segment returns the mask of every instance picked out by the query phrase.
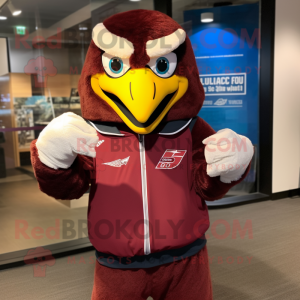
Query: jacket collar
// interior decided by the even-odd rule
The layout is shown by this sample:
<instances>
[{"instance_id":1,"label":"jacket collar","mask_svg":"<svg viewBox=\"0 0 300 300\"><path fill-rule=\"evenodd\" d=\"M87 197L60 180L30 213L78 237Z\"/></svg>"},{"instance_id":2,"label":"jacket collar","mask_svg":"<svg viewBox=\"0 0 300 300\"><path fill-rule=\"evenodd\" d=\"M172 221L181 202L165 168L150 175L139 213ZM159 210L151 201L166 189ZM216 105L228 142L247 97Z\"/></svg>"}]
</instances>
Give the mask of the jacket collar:
<instances>
[{"instance_id":1,"label":"jacket collar","mask_svg":"<svg viewBox=\"0 0 300 300\"><path fill-rule=\"evenodd\" d=\"M166 123L165 123L163 127L159 133L161 135L173 135L181 131L187 127L191 122L192 118L190 119L180 120L170 121ZM119 130L115 124L97 122L95 121L86 120L87 123L92 126L99 132L102 134L106 135L121 136L125 136Z\"/></svg>"},{"instance_id":2,"label":"jacket collar","mask_svg":"<svg viewBox=\"0 0 300 300\"><path fill-rule=\"evenodd\" d=\"M108 123L104 123L106 124L99 122L86 120L87 123L92 126L99 132L102 134L109 135L120 136L124 136L115 125Z\"/></svg>"},{"instance_id":3,"label":"jacket collar","mask_svg":"<svg viewBox=\"0 0 300 300\"><path fill-rule=\"evenodd\" d=\"M159 133L159 134L164 135L173 135L183 130L184 129L191 123L192 119L193 118L186 120L179 120L171 121L167 122Z\"/></svg>"}]
</instances>

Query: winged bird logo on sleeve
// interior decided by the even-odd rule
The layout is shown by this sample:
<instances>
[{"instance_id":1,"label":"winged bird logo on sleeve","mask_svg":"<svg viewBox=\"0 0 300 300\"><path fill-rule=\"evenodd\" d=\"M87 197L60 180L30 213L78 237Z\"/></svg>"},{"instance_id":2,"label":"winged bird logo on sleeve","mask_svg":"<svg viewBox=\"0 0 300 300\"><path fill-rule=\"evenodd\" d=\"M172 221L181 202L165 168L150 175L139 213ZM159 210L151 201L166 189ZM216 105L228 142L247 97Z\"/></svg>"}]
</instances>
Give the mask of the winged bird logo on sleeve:
<instances>
[{"instance_id":1,"label":"winged bird logo on sleeve","mask_svg":"<svg viewBox=\"0 0 300 300\"><path fill-rule=\"evenodd\" d=\"M114 167L121 167L122 165L126 165L128 163L130 156L126 157L128 158L120 159L110 162L104 163L102 164L107 165Z\"/></svg>"}]
</instances>

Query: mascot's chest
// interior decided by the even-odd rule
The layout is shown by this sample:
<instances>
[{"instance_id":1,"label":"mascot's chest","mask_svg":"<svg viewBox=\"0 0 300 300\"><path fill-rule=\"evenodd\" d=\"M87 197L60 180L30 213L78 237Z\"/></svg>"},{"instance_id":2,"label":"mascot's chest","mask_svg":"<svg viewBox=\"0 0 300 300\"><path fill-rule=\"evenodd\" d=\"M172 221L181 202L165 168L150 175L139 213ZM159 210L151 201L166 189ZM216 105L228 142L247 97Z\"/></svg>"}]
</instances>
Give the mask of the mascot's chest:
<instances>
[{"instance_id":1,"label":"mascot's chest","mask_svg":"<svg viewBox=\"0 0 300 300\"><path fill-rule=\"evenodd\" d=\"M120 132L115 128L101 127L97 126L98 130L99 141L96 147L96 157L94 161L95 179L95 183L105 186L123 187L140 188L147 186L148 193L152 188L156 189L158 188L169 189L172 193L173 186L179 184L186 187L190 185L191 175L192 151L192 145L191 134L188 126L182 127L177 130L169 132L144 135L140 135L132 132Z\"/></svg>"},{"instance_id":2,"label":"mascot's chest","mask_svg":"<svg viewBox=\"0 0 300 300\"><path fill-rule=\"evenodd\" d=\"M189 168L188 167L191 162L191 138L189 132L184 132L179 134L168 136L164 136L157 134L144 135L130 134L126 133L123 137L103 135L99 133L99 141L96 147L96 158L94 162L96 173L96 182L102 184L111 184L118 186L124 184L135 185L139 185L138 182L147 181L147 183L155 182L158 186L161 179L166 185L166 178L182 183L188 179Z\"/></svg>"},{"instance_id":3,"label":"mascot's chest","mask_svg":"<svg viewBox=\"0 0 300 300\"><path fill-rule=\"evenodd\" d=\"M93 230L103 223L112 228L128 222L127 230L135 236L136 230L144 233L143 238L133 239L132 241L122 237L116 239L112 236L103 242L95 238L94 245L99 252L112 253L123 256L132 256L132 249L139 249L133 251L135 255L142 255L164 249L169 246L180 247L186 244L186 234L193 231L193 227L197 221L207 217L206 209L202 204L201 200L192 187L192 139L190 126L181 126L179 130L167 130L142 136L132 132L115 131L110 128L97 128L99 140L94 161L94 168L95 172L91 186L89 208L89 232L91 236L98 235ZM157 239L153 236L149 237L149 226L160 226L162 234L166 235L167 239ZM173 239L172 227L168 223L171 219L174 224L183 224L180 228L180 238ZM107 232L100 233L105 236ZM202 230L207 230L207 226Z\"/></svg>"}]
</instances>

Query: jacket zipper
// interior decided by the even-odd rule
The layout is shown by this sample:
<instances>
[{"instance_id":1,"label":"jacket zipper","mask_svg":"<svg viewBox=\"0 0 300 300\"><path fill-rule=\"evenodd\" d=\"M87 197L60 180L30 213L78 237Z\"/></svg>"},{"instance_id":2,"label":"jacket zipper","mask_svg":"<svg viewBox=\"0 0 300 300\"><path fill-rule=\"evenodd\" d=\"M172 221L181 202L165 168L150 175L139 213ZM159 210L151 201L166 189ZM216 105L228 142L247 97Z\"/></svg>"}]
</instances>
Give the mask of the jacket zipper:
<instances>
[{"instance_id":1,"label":"jacket zipper","mask_svg":"<svg viewBox=\"0 0 300 300\"><path fill-rule=\"evenodd\" d=\"M142 192L143 205L144 225L144 251L145 255L151 254L150 243L149 221L148 205L147 184L146 164L145 147L145 136L139 134L138 136L139 140L140 160L141 170Z\"/></svg>"}]
</instances>

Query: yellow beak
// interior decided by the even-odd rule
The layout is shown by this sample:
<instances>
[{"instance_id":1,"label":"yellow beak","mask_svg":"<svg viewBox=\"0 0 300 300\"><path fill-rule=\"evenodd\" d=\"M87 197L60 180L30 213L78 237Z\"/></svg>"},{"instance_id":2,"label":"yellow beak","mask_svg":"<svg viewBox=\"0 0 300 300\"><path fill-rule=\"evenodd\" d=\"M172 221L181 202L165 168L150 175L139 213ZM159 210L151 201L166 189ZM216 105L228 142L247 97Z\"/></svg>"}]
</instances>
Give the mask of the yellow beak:
<instances>
[{"instance_id":1,"label":"yellow beak","mask_svg":"<svg viewBox=\"0 0 300 300\"><path fill-rule=\"evenodd\" d=\"M130 128L135 132L141 134L147 134L153 131L173 105L184 95L188 87L188 81L185 77L174 75L168 78L161 78L154 74L150 68L143 68L141 69L129 70L126 74L118 78L109 77L104 73L91 76L91 85L95 93L108 103L116 112L126 124Z\"/></svg>"}]
</instances>

